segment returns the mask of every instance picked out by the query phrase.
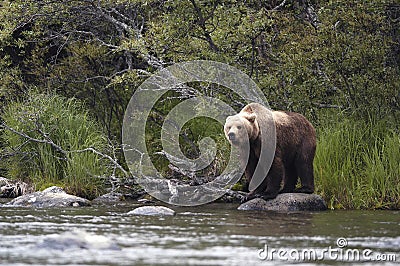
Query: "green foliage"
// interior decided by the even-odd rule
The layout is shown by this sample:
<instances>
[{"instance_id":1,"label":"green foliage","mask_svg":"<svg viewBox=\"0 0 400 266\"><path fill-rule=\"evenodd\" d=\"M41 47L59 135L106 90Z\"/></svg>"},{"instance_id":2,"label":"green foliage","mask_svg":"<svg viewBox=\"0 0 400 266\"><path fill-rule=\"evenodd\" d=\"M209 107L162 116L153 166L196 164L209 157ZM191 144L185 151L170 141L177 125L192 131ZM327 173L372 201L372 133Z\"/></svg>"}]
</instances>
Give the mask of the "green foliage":
<instances>
[{"instance_id":1,"label":"green foliage","mask_svg":"<svg viewBox=\"0 0 400 266\"><path fill-rule=\"evenodd\" d=\"M147 75L164 64L197 59L207 59L220 61L233 65L246 72L259 83L271 105L276 109L289 109L316 117L317 109L331 107L358 112L364 120L372 109L380 117L398 115L400 90L398 50L400 37L399 26L399 5L390 1L358 1L354 3L346 1L288 1L280 7L281 1L199 1L195 0L175 1L104 0L93 3L86 1L4 1L0 17L3 24L0 30L0 70L1 75L0 96L21 96L20 89L29 89L32 85L67 96L84 100L96 115L98 120L107 128L109 136L120 137L120 121L130 96L134 90Z\"/></svg>"},{"instance_id":2,"label":"green foliage","mask_svg":"<svg viewBox=\"0 0 400 266\"><path fill-rule=\"evenodd\" d=\"M5 146L2 153L9 155L7 160L0 161L7 170L10 177L26 180L34 183L39 190L52 185L61 185L72 194L93 198L103 190L103 182L101 178L107 171L107 163L101 160L99 156L89 151L81 151L87 148L94 148L100 151L104 150L107 143L107 139L97 123L90 117L84 106L74 99L66 99L60 96L39 94L30 94L24 102L15 102L7 107L2 116L6 127L1 131Z\"/></svg>"},{"instance_id":3,"label":"green foliage","mask_svg":"<svg viewBox=\"0 0 400 266\"><path fill-rule=\"evenodd\" d=\"M119 141L124 112L130 97L142 81L158 69L177 62L199 59L214 60L230 64L249 74L260 86L273 109L281 109L302 112L320 128L320 158L322 175L330 179L321 179L326 197L332 200L332 204L347 207L376 207L366 198L370 197L380 199L382 207L390 200L399 202L396 194L375 195L362 193L358 186L368 187L365 191L374 190L381 191L383 183L392 182L397 174L395 160L400 161L397 153L387 148L395 145L400 112L400 5L394 1L322 1L318 0L302 1L287 0L214 1L192 0L175 1L153 0L49 1L43 0L6 0L1 3L0 20L0 111L8 104L12 107L15 101L29 102L26 92L39 88L40 93L54 92L67 98L75 98L84 102L99 124L106 128L108 137ZM207 121L195 120L190 122L181 134L180 147L189 156L196 157L198 153L197 141L204 136L203 132L212 132L221 148L214 163L216 173L223 169L228 149L222 134ZM162 149L160 145L160 127L169 110L181 100L192 97L176 90L175 101L163 101L154 108L146 129L147 144L156 167L164 172L168 172L168 163L164 156L154 154ZM219 98L239 111L242 100L231 91L211 85L206 89L188 84L207 96ZM359 122L336 123L334 128L320 115L327 108L350 115ZM368 132L380 127L377 122L383 118L393 122L379 132L379 140ZM385 175L391 176L389 181L371 181L373 176ZM346 196L356 193L363 199L363 203ZM353 176L369 179L370 185ZM321 162L331 162L332 167L323 166ZM41 149L50 149L45 145L40 145ZM64 171L64 166L53 166ZM344 181L347 186L339 186ZM64 163L57 161L55 165Z\"/></svg>"},{"instance_id":4,"label":"green foliage","mask_svg":"<svg viewBox=\"0 0 400 266\"><path fill-rule=\"evenodd\" d=\"M330 115L328 121L318 129L318 143L316 156L314 164L316 177L317 190L327 201L331 208L360 209L373 209L400 208L400 181L400 152L399 148L400 136L396 131L387 131L388 121L376 121L372 120L366 121L358 120L354 117L334 116Z\"/></svg>"},{"instance_id":5,"label":"green foliage","mask_svg":"<svg viewBox=\"0 0 400 266\"><path fill-rule=\"evenodd\" d=\"M378 1L376 2L359 2L354 5L350 3L344 4L331 3L320 9L321 26L318 43L319 54L323 63L323 70L326 75L326 79L323 85L331 87L335 92L335 103L359 113L365 120L372 111L378 117L383 117L396 110L392 108L398 101L399 84L399 65L391 65L389 57L393 40L390 35L391 25L387 9L390 5L385 6L386 1ZM336 10L332 15L332 9Z\"/></svg>"},{"instance_id":6,"label":"green foliage","mask_svg":"<svg viewBox=\"0 0 400 266\"><path fill-rule=\"evenodd\" d=\"M209 167L195 173L202 177L211 178L220 175L227 165L230 151L230 146L224 135L223 126L217 121L207 117L202 116L198 116L185 123L179 133L179 139L177 140L180 150L187 158L194 159L198 158L200 154L199 142L203 139L208 137L213 139L216 145L217 151L216 157ZM169 162L164 155L159 155L163 149L161 139L161 129L164 119L172 109L180 102L179 95L175 92L170 91L163 96L155 105L147 121L146 128L146 144L152 161L159 171L165 176L171 176L171 171L168 166Z\"/></svg>"}]
</instances>

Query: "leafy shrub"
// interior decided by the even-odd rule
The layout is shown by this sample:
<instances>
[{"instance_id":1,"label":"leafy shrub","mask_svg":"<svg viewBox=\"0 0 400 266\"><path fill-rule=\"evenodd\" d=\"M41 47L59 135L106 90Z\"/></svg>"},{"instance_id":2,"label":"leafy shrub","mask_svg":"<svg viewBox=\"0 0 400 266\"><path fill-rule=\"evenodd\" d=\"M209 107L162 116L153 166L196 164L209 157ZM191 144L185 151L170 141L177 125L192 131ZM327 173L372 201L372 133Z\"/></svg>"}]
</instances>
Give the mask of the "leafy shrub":
<instances>
[{"instance_id":1,"label":"leafy shrub","mask_svg":"<svg viewBox=\"0 0 400 266\"><path fill-rule=\"evenodd\" d=\"M11 178L17 178L32 182L39 190L51 185L61 185L69 192L73 194L92 198L99 194L103 187L103 183L100 177L105 175L107 171L107 164L101 160L100 156L83 149L92 148L103 152L107 143L107 139L101 128L90 116L82 104L75 99L68 99L55 95L31 93L24 102L13 102L7 107L2 116L5 125L2 130L2 134L5 144L2 153L7 155L7 159L1 161Z\"/></svg>"}]
</instances>

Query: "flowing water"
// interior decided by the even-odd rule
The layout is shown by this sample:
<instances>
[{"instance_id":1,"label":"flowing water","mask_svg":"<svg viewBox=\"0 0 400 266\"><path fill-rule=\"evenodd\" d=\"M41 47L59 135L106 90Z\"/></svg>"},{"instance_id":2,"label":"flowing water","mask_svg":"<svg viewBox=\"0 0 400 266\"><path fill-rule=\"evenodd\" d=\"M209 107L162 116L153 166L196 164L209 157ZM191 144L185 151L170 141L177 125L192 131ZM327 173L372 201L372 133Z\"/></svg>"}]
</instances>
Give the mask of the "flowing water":
<instances>
[{"instance_id":1,"label":"flowing water","mask_svg":"<svg viewBox=\"0 0 400 266\"><path fill-rule=\"evenodd\" d=\"M400 211L340 211L285 213L237 211L237 205L215 203L197 207L171 207L178 213L174 216L163 217L135 216L126 214L137 206L131 202L117 205L58 209L0 208L0 265L248 265L284 265L289 262L315 264L341 265L345 263L383 264L390 265L400 263Z\"/></svg>"}]
</instances>

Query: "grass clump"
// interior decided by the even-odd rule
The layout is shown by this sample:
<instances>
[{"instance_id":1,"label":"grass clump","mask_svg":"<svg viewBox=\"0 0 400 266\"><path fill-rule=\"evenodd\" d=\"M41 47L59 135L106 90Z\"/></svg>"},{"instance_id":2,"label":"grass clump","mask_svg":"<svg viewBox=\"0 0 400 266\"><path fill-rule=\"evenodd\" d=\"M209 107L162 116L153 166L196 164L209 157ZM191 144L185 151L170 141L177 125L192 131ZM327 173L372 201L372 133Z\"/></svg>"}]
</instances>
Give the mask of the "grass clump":
<instances>
[{"instance_id":1,"label":"grass clump","mask_svg":"<svg viewBox=\"0 0 400 266\"><path fill-rule=\"evenodd\" d=\"M103 189L103 182L100 176L104 176L107 171L107 164L103 162L99 156L89 151L81 151L89 147L100 151L104 151L107 139L101 128L89 114L81 103L74 99L68 99L55 95L31 93L24 102L12 102L5 110L2 116L4 122L1 133L4 143L2 154L7 154L0 162L10 178L21 179L33 183L38 191L51 185L58 185L64 187L69 193L88 198L93 198L101 193Z\"/></svg>"},{"instance_id":2,"label":"grass clump","mask_svg":"<svg viewBox=\"0 0 400 266\"><path fill-rule=\"evenodd\" d=\"M357 209L400 209L400 137L397 131L384 120L377 121L373 119L366 120L357 120L353 118L338 117L321 126L318 130L318 145L314 164L316 177L317 190L327 201L330 208Z\"/></svg>"}]
</instances>

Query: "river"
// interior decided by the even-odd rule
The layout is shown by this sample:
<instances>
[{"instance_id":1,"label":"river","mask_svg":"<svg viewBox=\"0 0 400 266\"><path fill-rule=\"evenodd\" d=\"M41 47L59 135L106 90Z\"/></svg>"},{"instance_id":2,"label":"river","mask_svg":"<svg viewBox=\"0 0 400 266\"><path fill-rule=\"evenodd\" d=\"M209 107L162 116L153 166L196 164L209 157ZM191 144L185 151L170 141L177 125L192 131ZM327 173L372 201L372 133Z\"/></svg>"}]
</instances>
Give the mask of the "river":
<instances>
[{"instance_id":1,"label":"river","mask_svg":"<svg viewBox=\"0 0 400 266\"><path fill-rule=\"evenodd\" d=\"M129 202L116 205L60 209L0 208L0 265L208 265L284 265L289 262L313 264L341 265L345 262L371 264L379 263L389 265L400 263L400 211L344 211L340 210L319 212L280 213L247 211L238 211L236 204L215 203L196 207L170 207L176 211L176 216L155 217L126 215L138 205Z\"/></svg>"}]
</instances>

